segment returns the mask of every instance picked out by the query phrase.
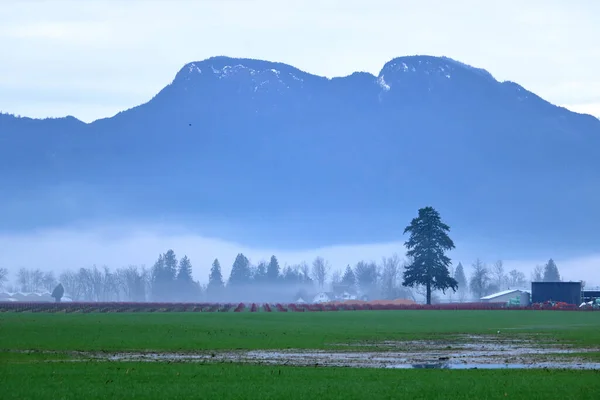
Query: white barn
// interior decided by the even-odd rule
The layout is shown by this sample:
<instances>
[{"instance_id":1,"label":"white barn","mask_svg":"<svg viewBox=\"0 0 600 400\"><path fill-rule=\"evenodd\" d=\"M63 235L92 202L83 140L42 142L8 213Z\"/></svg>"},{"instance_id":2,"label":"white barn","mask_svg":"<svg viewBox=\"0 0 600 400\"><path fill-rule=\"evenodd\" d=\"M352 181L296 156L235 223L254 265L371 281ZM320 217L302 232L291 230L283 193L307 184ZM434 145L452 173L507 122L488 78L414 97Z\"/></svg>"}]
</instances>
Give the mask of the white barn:
<instances>
[{"instance_id":1,"label":"white barn","mask_svg":"<svg viewBox=\"0 0 600 400\"><path fill-rule=\"evenodd\" d=\"M334 300L335 296L331 293L323 292L321 292L314 296L312 303L325 303Z\"/></svg>"},{"instance_id":2,"label":"white barn","mask_svg":"<svg viewBox=\"0 0 600 400\"><path fill-rule=\"evenodd\" d=\"M530 303L530 295L529 291L518 289L510 289L479 298L481 302L494 303L506 303L511 300L519 298L521 306L528 306Z\"/></svg>"}]
</instances>

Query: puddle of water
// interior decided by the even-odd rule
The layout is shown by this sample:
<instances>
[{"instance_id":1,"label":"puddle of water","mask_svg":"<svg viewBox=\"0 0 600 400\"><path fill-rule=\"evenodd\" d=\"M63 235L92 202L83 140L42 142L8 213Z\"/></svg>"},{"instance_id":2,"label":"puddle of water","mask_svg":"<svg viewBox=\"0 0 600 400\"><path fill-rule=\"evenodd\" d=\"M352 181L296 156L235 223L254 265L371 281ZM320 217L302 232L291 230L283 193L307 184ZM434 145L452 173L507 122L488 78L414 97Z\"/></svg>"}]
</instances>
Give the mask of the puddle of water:
<instances>
[{"instance_id":1,"label":"puddle of water","mask_svg":"<svg viewBox=\"0 0 600 400\"><path fill-rule=\"evenodd\" d=\"M436 364L401 364L386 366L386 368L399 369L472 369L565 369L588 370L600 370L600 363L579 363L575 364L571 363L559 363L551 362L549 363L521 364L495 364L491 363L487 364L483 363L477 364L452 364L448 363Z\"/></svg>"},{"instance_id":2,"label":"puddle of water","mask_svg":"<svg viewBox=\"0 0 600 400\"><path fill-rule=\"evenodd\" d=\"M552 358L552 355L593 352L600 352L600 348L579 349L565 344L552 344L536 342L530 339L524 340L493 335L489 336L478 336L467 335L448 340L433 341L429 340L399 342L389 341L378 343L346 344L344 345L362 347L369 351L296 350L211 351L206 351L199 353L136 352L128 353L102 353L76 352L72 354L100 361L124 362L129 361L152 362L227 362L278 365L354 367L416 369L525 369L540 368L563 369L589 369L600 370L600 363L588 362L574 358L560 357Z\"/></svg>"},{"instance_id":3,"label":"puddle of water","mask_svg":"<svg viewBox=\"0 0 600 400\"><path fill-rule=\"evenodd\" d=\"M495 336L466 336L453 341L420 341L371 343L365 346L373 351L280 350L228 351L218 351L199 353L138 353L84 354L92 359L111 361L137 361L222 362L250 363L259 364L307 366L319 366L428 369L529 369L533 368L572 369L600 369L600 363L592 363L572 358L562 358L557 361L548 358L553 354L562 354L592 352L600 352L600 349L573 349L563 344L559 345L537 344L531 340L520 340Z\"/></svg>"},{"instance_id":4,"label":"puddle of water","mask_svg":"<svg viewBox=\"0 0 600 400\"><path fill-rule=\"evenodd\" d=\"M249 351L247 352L223 352L207 354L137 353L124 353L108 355L97 355L93 358L111 361L141 361L220 362L232 362L278 365L356 367L406 369L532 369L536 368L567 369L600 369L600 363L584 362L576 359L556 361L544 361L533 358L529 355L512 355L507 359L494 354L460 353L455 356L449 353L441 354L382 352L366 352L286 351Z\"/></svg>"}]
</instances>

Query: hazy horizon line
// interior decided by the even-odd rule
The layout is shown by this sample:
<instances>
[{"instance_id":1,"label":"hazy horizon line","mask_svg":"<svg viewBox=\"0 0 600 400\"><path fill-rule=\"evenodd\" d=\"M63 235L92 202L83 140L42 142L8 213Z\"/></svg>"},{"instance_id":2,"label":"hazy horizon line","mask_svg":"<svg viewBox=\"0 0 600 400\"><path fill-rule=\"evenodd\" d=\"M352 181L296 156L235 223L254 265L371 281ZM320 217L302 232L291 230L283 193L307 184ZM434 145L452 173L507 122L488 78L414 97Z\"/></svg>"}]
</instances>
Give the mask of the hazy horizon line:
<instances>
[{"instance_id":1,"label":"hazy horizon line","mask_svg":"<svg viewBox=\"0 0 600 400\"><path fill-rule=\"evenodd\" d=\"M0 245L4 250L0 255L0 266L8 269L12 274L22 267L58 272L94 266L108 266L111 270L132 265L152 267L159 255L173 249L179 259L186 254L191 260L194 278L200 282L206 282L213 259L219 259L225 281L228 277L236 254L243 253L254 266L263 261L267 262L272 255L277 256L281 268L305 263L310 264L317 257L323 257L331 264L331 271L338 270L343 272L347 265L355 266L359 261L380 263L383 258L397 254L402 260L406 256L403 241L393 241L377 243L345 244L295 249L283 249L276 246L249 246L243 243L199 234L181 227L154 225L131 226L127 229L111 227L91 227L43 229L15 234L0 232ZM514 268L523 272L528 280L536 265L543 265L551 258L555 259L562 277L566 280L578 281L583 280L594 286L600 285L600 253L588 253L565 257L560 256L525 259L516 259L478 252L476 243L457 242L457 248L449 253L455 267L460 261L468 275L473 262L478 258L490 266L499 259L503 261L506 272Z\"/></svg>"}]
</instances>

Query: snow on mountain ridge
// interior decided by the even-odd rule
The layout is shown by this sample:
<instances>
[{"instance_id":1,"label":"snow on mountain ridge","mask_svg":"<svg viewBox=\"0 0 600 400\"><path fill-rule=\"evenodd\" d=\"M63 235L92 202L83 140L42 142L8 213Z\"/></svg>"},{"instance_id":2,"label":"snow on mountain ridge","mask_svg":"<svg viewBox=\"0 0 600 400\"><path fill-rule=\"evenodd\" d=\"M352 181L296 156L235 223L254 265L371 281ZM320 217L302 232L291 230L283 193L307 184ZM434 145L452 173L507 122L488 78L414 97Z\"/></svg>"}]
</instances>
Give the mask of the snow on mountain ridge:
<instances>
[{"instance_id":1,"label":"snow on mountain ridge","mask_svg":"<svg viewBox=\"0 0 600 400\"><path fill-rule=\"evenodd\" d=\"M304 88L307 79L320 79L329 81L346 77L328 78L308 73L287 64L253 59L239 58L232 58L224 56L218 56L186 64L178 75L186 80L201 76L205 79L211 77L219 80L240 79L246 79L253 85L250 89L256 92L263 91L275 88L276 92L293 88ZM478 77L494 83L499 82L486 70L471 66L448 57L440 57L424 55L414 55L395 58L386 63L377 76L373 76L373 83L379 87L384 92L390 91L398 80L404 80L404 74L420 76L424 79L440 78L444 81L463 78L467 76Z\"/></svg>"},{"instance_id":2,"label":"snow on mountain ridge","mask_svg":"<svg viewBox=\"0 0 600 400\"><path fill-rule=\"evenodd\" d=\"M381 76L377 78L377 82L381 87L384 91L388 91L391 89L390 85L386 82L383 75L381 75Z\"/></svg>"},{"instance_id":3,"label":"snow on mountain ridge","mask_svg":"<svg viewBox=\"0 0 600 400\"><path fill-rule=\"evenodd\" d=\"M278 93L282 95L291 89L304 90L320 81L338 82L345 81L344 85L351 85L355 78L364 74L381 94L394 91L394 87L417 84L428 92L436 91L440 87L455 87L466 81L479 82L485 85L506 85L504 90L512 93L516 101L527 102L532 98L532 94L521 86L508 82L499 82L486 70L472 66L445 56L441 57L425 55L413 55L394 58L385 64L377 76L367 72L355 72L350 75L329 78L309 73L287 64L262 60L219 56L189 63L180 70L175 79L185 91L190 90L190 81L196 81L196 85L202 86L211 82L222 82L228 85L238 86L238 90L256 93Z\"/></svg>"},{"instance_id":4,"label":"snow on mountain ridge","mask_svg":"<svg viewBox=\"0 0 600 400\"><path fill-rule=\"evenodd\" d=\"M214 77L220 80L231 78L249 78L254 85L253 92L257 92L267 88L272 84L278 89L288 89L293 85L302 87L304 83L304 79L292 71L284 71L274 68L272 63L265 62L267 65L260 66L247 64L257 64L257 62L248 63L243 60L230 59L231 62L226 63L218 62L210 62L214 59L210 59L200 62L193 62L186 65L181 71L187 71L187 76L183 77L186 80L194 79L194 75L208 75L203 73L207 70Z\"/></svg>"},{"instance_id":5,"label":"snow on mountain ridge","mask_svg":"<svg viewBox=\"0 0 600 400\"><path fill-rule=\"evenodd\" d=\"M386 63L379 74L380 77L386 74L409 73L418 73L431 76L439 76L450 80L454 74L467 72L489 80L496 81L490 73L486 70L474 67L447 57L421 56L406 56L393 59Z\"/></svg>"}]
</instances>

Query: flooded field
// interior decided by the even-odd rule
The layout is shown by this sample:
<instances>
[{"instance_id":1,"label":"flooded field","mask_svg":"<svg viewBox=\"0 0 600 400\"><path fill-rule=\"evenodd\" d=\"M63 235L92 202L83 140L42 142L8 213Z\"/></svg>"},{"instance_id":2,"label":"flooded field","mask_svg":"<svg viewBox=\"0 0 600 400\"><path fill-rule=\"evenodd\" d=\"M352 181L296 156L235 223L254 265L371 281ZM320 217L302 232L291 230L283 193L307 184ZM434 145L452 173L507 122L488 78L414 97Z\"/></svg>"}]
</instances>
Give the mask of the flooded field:
<instances>
[{"instance_id":1,"label":"flooded field","mask_svg":"<svg viewBox=\"0 0 600 400\"><path fill-rule=\"evenodd\" d=\"M328 351L322 350L265 350L243 351L216 351L197 353L142 352L98 353L85 355L95 359L110 361L138 361L203 362L220 363L227 362L275 365L391 368L488 369L511 368L600 369L600 363L589 362L577 357L574 353L600 352L600 348L573 348L567 345L540 344L530 340L504 339L493 336L466 336L454 341L419 341L339 344L340 348L351 347L353 350ZM370 347L376 350L355 350Z\"/></svg>"}]
</instances>

